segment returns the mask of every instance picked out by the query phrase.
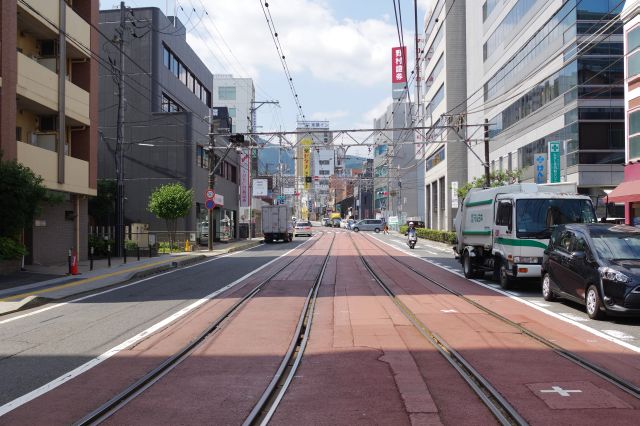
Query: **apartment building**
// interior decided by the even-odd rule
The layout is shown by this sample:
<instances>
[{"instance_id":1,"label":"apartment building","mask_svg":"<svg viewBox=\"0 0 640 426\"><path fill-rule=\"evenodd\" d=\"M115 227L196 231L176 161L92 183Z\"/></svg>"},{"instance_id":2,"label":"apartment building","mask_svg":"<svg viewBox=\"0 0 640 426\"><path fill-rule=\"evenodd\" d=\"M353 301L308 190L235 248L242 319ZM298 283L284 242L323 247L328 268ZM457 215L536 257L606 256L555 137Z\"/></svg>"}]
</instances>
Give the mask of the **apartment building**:
<instances>
[{"instance_id":1,"label":"apartment building","mask_svg":"<svg viewBox=\"0 0 640 426\"><path fill-rule=\"evenodd\" d=\"M627 0L621 15L624 22L625 81L624 85L625 101L625 157L624 180L616 189L609 194L608 201L624 203L625 222L631 225L640 226L640 0Z\"/></svg>"},{"instance_id":2,"label":"apartment building","mask_svg":"<svg viewBox=\"0 0 640 426\"><path fill-rule=\"evenodd\" d=\"M213 109L213 75L194 50L187 44L185 27L177 18L165 16L160 9L153 7L127 9L125 16L125 52L124 69L126 109L124 138L125 208L125 224L138 223L148 224L151 231L166 231L166 224L147 210L149 195L161 184L179 182L194 192L194 203L189 215L178 222L178 230L201 234L209 212L205 206L205 191L208 186L209 146L210 114L223 132L232 130L227 122L228 108L222 107ZM117 98L118 86L112 69L102 68L100 74L100 125L102 136L100 152L99 175L100 179L114 179L117 117ZM223 236L232 239L237 236L239 159L235 150L227 154L216 173L216 207L214 211L214 240L223 237L220 225L226 218L230 231ZM120 9L100 11L100 30L109 37L115 37L120 27ZM117 49L108 45L99 51L105 64L119 57ZM216 162L225 150L216 149L214 158Z\"/></svg>"},{"instance_id":3,"label":"apartment building","mask_svg":"<svg viewBox=\"0 0 640 426\"><path fill-rule=\"evenodd\" d=\"M422 88L421 127L434 126L424 134L426 144L418 153L417 159L421 173L424 170L424 202L425 226L432 229L453 230L453 219L457 213L458 203L456 188L467 182L467 147L462 141L466 135L466 128L456 125L462 123L457 115L466 110L466 90L467 68L466 63L465 0L439 0L432 3L432 9L427 12L424 19L425 39L421 62Z\"/></svg>"},{"instance_id":4,"label":"apartment building","mask_svg":"<svg viewBox=\"0 0 640 426\"><path fill-rule=\"evenodd\" d=\"M99 40L95 29L98 19L98 0L3 0L0 10L1 35L0 64L0 145L4 160L17 160L42 177L45 187L59 195L60 202L50 204L44 203L31 228L25 230L25 242L29 252L25 262L39 264L52 264L66 261L69 248L77 250L80 258L87 258L88 199L96 193L98 133L98 64L90 52L99 50Z\"/></svg>"},{"instance_id":5,"label":"apartment building","mask_svg":"<svg viewBox=\"0 0 640 426\"><path fill-rule=\"evenodd\" d=\"M539 174L534 173L534 161L538 158L543 165L551 142L559 142L561 149L561 181L577 182L579 193L591 196L598 204L599 215L604 212L603 198L623 179L624 141L623 35L619 14L623 3L618 1L536 0L488 0L483 2L467 1L466 6L468 123L481 123L488 118L490 127L490 166L492 170L521 169L523 181L552 181L548 168ZM468 154L469 180L483 174L483 164L470 149ZM483 158L482 142L471 141L471 148ZM474 137L482 136L481 130Z\"/></svg>"}]
</instances>

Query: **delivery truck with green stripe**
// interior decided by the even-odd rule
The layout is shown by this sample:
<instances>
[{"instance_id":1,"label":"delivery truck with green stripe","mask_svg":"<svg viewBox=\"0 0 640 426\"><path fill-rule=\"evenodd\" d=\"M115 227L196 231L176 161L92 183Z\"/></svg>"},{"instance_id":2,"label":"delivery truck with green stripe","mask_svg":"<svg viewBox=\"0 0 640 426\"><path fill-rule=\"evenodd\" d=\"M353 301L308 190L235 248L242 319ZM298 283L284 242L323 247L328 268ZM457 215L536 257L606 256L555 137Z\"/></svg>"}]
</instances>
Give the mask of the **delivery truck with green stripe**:
<instances>
[{"instance_id":1,"label":"delivery truck with green stripe","mask_svg":"<svg viewBox=\"0 0 640 426\"><path fill-rule=\"evenodd\" d=\"M492 272L495 279L499 280L501 287L507 289L518 278L541 277L542 258L554 226L566 223L591 223L597 221L591 200L588 196L577 194L577 186L573 183L542 184L528 183L520 183L505 186L483 189L472 189L465 198L453 222L457 236L457 243L454 249L463 267L464 275L468 278L481 277L487 272Z\"/></svg>"}]
</instances>

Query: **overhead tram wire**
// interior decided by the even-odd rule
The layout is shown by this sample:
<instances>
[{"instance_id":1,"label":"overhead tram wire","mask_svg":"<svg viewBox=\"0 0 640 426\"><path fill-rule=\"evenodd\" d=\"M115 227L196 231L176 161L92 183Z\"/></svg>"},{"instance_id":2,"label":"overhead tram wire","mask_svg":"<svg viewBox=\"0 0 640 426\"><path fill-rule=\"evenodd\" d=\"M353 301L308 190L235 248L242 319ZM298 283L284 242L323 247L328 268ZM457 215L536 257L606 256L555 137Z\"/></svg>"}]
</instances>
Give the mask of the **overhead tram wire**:
<instances>
[{"instance_id":1,"label":"overhead tram wire","mask_svg":"<svg viewBox=\"0 0 640 426\"><path fill-rule=\"evenodd\" d=\"M306 116L300 103L299 97L294 85L292 76L291 75L277 31L271 15L268 2L259 1L266 21L277 52L290 88L293 96L294 101L297 107L299 116L304 120L306 120Z\"/></svg>"}]
</instances>

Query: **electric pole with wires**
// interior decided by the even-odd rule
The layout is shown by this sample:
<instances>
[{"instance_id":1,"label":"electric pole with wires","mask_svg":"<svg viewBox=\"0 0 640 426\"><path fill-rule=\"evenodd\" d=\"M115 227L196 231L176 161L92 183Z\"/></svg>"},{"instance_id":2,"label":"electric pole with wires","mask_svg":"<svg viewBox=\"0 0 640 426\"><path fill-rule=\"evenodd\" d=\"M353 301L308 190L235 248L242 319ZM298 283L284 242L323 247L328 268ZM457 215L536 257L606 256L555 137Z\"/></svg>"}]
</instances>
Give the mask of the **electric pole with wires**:
<instances>
[{"instance_id":1,"label":"electric pole with wires","mask_svg":"<svg viewBox=\"0 0 640 426\"><path fill-rule=\"evenodd\" d=\"M116 149L115 159L116 165L116 233L115 237L116 251L117 256L124 256L125 245L124 218L124 206L125 202L124 181L124 117L125 109L124 86L124 61L125 57L124 48L124 38L126 21L125 16L125 4L123 0L120 4L120 24L116 31L117 34L115 42L117 43L119 52L119 62L117 70L118 101Z\"/></svg>"}]
</instances>

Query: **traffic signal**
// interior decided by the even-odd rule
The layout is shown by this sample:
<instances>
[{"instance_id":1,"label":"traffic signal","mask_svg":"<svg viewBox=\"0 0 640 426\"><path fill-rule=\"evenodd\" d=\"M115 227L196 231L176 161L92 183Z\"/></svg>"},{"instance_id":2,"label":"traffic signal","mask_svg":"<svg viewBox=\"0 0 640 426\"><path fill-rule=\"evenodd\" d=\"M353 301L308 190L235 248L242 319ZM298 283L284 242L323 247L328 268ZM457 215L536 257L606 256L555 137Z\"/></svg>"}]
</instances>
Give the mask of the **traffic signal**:
<instances>
[{"instance_id":1,"label":"traffic signal","mask_svg":"<svg viewBox=\"0 0 640 426\"><path fill-rule=\"evenodd\" d=\"M305 179L305 183L312 183L312 177L310 176L306 176Z\"/></svg>"}]
</instances>

